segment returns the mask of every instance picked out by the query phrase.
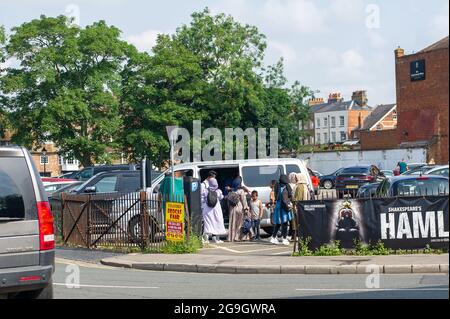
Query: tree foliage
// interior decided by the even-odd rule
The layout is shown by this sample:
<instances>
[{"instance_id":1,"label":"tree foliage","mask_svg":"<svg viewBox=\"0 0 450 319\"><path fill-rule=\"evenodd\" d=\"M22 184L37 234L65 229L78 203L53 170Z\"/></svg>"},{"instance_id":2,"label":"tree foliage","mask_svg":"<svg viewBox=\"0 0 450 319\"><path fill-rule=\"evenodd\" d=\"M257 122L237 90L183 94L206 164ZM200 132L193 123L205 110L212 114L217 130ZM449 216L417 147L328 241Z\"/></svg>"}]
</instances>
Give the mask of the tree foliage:
<instances>
[{"instance_id":1,"label":"tree foliage","mask_svg":"<svg viewBox=\"0 0 450 319\"><path fill-rule=\"evenodd\" d=\"M17 58L21 67L8 69L6 75L1 77L0 88L6 98L3 102L3 107L9 109L14 134L13 141L31 148L44 141L52 140L64 153L79 159L84 166L90 165L94 162L108 161L112 150L119 147L117 137L122 126L122 122L119 112L119 102L122 91L120 73L128 58L128 53L131 49L130 45L120 40L120 32L117 28L108 26L103 20L83 29L71 25L69 19L63 16L55 18L41 16L40 18L13 28L6 50L9 57Z\"/></svg>"},{"instance_id":2,"label":"tree foliage","mask_svg":"<svg viewBox=\"0 0 450 319\"><path fill-rule=\"evenodd\" d=\"M138 160L145 155L159 163L168 156L169 147L165 126L176 125L190 129L194 120L203 120L203 127L232 128L279 128L281 147L295 150L301 136L298 127L299 121L309 117L306 102L313 92L297 83L288 89L282 59L273 66L264 67L264 54L267 46L265 37L256 27L242 24L225 14L212 15L207 8L192 15L192 23L180 26L173 35L160 35L151 53L141 52L120 39L120 30L101 21L84 28L73 26L67 18L62 16L54 18L44 16L13 29L5 47L5 58L16 58L21 66L7 69L0 77L0 106L7 114L13 130L15 142L31 147L48 140L55 142L62 152L75 157L85 166L94 162L110 160L114 151L122 152L132 160ZM0 60L5 37L0 28Z\"/></svg>"}]
</instances>

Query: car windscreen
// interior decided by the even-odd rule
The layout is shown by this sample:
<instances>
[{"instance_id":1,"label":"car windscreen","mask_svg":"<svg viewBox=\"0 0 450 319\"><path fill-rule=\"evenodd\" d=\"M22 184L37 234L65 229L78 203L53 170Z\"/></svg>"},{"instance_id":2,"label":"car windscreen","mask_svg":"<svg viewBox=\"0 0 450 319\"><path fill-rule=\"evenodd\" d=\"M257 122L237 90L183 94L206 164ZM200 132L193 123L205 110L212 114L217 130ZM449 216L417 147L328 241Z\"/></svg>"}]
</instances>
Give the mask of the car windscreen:
<instances>
[{"instance_id":1,"label":"car windscreen","mask_svg":"<svg viewBox=\"0 0 450 319\"><path fill-rule=\"evenodd\" d=\"M279 165L280 166L248 166L242 168L243 181L246 186L251 187L269 187L273 179L278 181L281 175L284 174L284 170L283 166Z\"/></svg>"},{"instance_id":2,"label":"car windscreen","mask_svg":"<svg viewBox=\"0 0 450 319\"><path fill-rule=\"evenodd\" d=\"M355 167L351 168L347 168L343 170L340 174L365 174L369 173L369 168L367 167Z\"/></svg>"},{"instance_id":3,"label":"car windscreen","mask_svg":"<svg viewBox=\"0 0 450 319\"><path fill-rule=\"evenodd\" d=\"M393 186L393 190L394 196L423 196L428 195L432 196L447 195L449 194L449 181L445 179L430 178L426 179L419 179L403 180L396 182Z\"/></svg>"},{"instance_id":4,"label":"car windscreen","mask_svg":"<svg viewBox=\"0 0 450 319\"><path fill-rule=\"evenodd\" d=\"M0 158L0 222L5 220L24 219L35 219L37 215L36 200L35 194L27 163L25 158Z\"/></svg>"}]
</instances>

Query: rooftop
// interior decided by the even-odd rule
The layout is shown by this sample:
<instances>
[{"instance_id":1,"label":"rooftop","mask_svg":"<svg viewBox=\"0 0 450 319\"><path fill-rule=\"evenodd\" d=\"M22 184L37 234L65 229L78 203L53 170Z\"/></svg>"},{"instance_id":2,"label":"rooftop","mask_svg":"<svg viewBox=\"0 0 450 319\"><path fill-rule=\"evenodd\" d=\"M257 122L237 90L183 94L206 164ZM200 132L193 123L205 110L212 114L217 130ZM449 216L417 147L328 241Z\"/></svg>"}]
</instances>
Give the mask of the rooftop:
<instances>
[{"instance_id":1,"label":"rooftop","mask_svg":"<svg viewBox=\"0 0 450 319\"><path fill-rule=\"evenodd\" d=\"M339 111L358 110L372 110L371 106L366 106L362 107L355 102L354 100L346 101L341 100L336 102L318 104L311 107L311 112L314 113L337 112L335 111Z\"/></svg>"},{"instance_id":2,"label":"rooftop","mask_svg":"<svg viewBox=\"0 0 450 319\"><path fill-rule=\"evenodd\" d=\"M380 105L372 111L372 112L366 119L362 128L362 130L370 130L388 115L396 106L396 104L387 104L385 105Z\"/></svg>"},{"instance_id":3,"label":"rooftop","mask_svg":"<svg viewBox=\"0 0 450 319\"><path fill-rule=\"evenodd\" d=\"M449 48L449 36L446 37L428 47L418 52L419 53L423 53L431 51L438 50L442 49Z\"/></svg>"}]
</instances>

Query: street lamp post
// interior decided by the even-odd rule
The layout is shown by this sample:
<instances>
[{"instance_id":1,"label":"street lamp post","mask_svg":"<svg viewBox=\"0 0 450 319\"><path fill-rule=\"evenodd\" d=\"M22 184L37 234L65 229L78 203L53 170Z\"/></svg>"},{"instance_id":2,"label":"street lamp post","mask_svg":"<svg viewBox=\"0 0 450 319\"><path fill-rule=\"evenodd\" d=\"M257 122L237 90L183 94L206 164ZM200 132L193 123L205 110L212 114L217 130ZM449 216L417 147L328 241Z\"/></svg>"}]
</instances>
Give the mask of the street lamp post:
<instances>
[{"instance_id":1,"label":"street lamp post","mask_svg":"<svg viewBox=\"0 0 450 319\"><path fill-rule=\"evenodd\" d=\"M172 180L172 195L173 199L175 195L175 182L174 163L174 146L176 137L175 136L174 132L177 128L177 126L166 126L166 130L169 137L170 145L171 160Z\"/></svg>"},{"instance_id":2,"label":"street lamp post","mask_svg":"<svg viewBox=\"0 0 450 319\"><path fill-rule=\"evenodd\" d=\"M46 169L47 155L47 151L45 147L45 145L42 150L42 153L44 157L44 178L46 175Z\"/></svg>"}]
</instances>

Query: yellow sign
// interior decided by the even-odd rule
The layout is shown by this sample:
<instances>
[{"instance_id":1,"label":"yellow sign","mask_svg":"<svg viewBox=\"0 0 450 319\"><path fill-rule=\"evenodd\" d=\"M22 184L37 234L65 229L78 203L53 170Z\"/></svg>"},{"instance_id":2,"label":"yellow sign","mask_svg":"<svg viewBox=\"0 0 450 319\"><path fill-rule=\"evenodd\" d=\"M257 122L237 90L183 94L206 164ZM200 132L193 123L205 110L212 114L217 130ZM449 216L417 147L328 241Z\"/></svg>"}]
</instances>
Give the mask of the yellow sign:
<instances>
[{"instance_id":1,"label":"yellow sign","mask_svg":"<svg viewBox=\"0 0 450 319\"><path fill-rule=\"evenodd\" d=\"M166 240L168 241L177 242L184 241L184 218L185 220L184 203L176 203L166 202Z\"/></svg>"}]
</instances>

